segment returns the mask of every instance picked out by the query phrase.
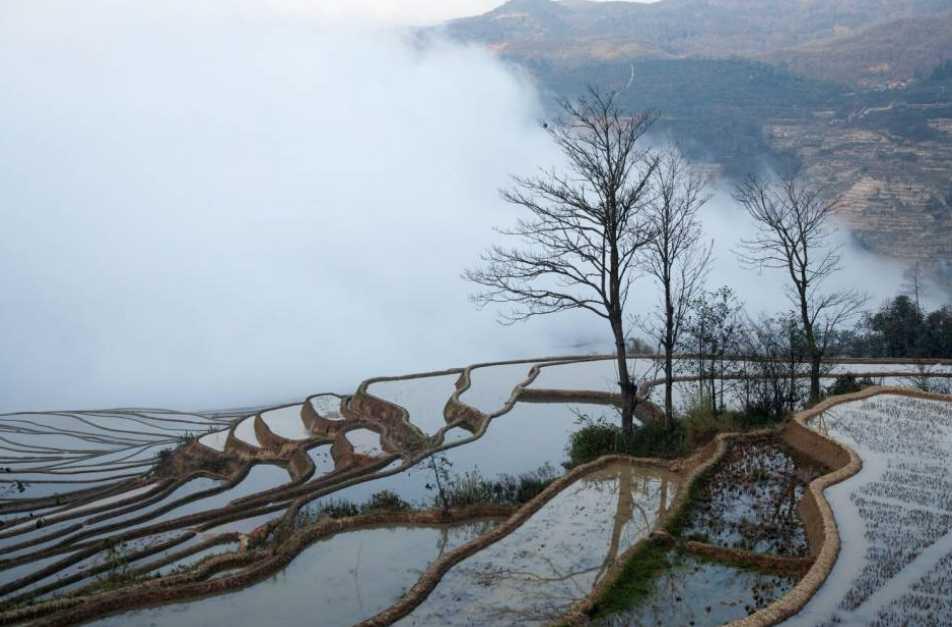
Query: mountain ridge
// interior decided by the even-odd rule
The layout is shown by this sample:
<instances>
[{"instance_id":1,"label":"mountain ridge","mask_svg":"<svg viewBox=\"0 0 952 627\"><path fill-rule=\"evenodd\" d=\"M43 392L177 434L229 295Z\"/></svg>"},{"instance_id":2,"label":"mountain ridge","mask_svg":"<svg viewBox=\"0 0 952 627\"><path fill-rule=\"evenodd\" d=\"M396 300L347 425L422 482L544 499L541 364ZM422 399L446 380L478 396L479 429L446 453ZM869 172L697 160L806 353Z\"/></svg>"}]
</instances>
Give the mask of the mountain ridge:
<instances>
[{"instance_id":1,"label":"mountain ridge","mask_svg":"<svg viewBox=\"0 0 952 627\"><path fill-rule=\"evenodd\" d=\"M660 0L656 3L537 0L511 0L482 15L451 20L441 27L453 38L483 43L518 60L551 57L558 48L563 51L559 58L566 62L580 62L602 58L636 58L640 56L694 56L711 57L742 56L772 62L794 63L813 49L840 41L849 42L874 27L887 28L887 24L911 20L924 29L935 16L952 11L952 4L945 0L848 0L792 2L781 0ZM811 64L800 62L806 75L816 78L831 78L831 73L823 67L810 74ZM880 71L882 83L908 78L909 70L903 65L900 76ZM833 72L832 77L840 81L844 72Z\"/></svg>"}]
</instances>

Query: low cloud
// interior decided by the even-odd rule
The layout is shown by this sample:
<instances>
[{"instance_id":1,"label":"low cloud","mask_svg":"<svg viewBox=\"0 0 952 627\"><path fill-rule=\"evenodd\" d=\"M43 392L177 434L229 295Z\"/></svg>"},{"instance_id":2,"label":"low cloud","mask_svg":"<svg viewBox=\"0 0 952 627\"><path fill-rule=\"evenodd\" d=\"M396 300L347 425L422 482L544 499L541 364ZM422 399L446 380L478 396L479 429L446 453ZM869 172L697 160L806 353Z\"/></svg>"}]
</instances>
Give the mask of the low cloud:
<instances>
[{"instance_id":1,"label":"low cloud","mask_svg":"<svg viewBox=\"0 0 952 627\"><path fill-rule=\"evenodd\" d=\"M438 41L410 43L399 31L287 10L280 2L200 5L179 0L148 5L106 0L33 0L0 8L0 115L5 127L0 143L0 220L0 295L0 410L133 405L208 408L282 401L326 390L346 392L366 376L450 367L478 361L572 351L574 342L605 337L602 321L579 314L501 328L490 311L474 311L460 275L497 236L491 227L511 223L515 213L497 195L512 173L528 173L559 158L538 122L542 115L532 81L480 49ZM707 233L719 242L715 285L730 282L753 306L768 308L782 279L742 274L730 253L744 217L722 196L711 203ZM646 310L654 292L646 285L637 306ZM868 258L850 271L867 273Z\"/></svg>"},{"instance_id":2,"label":"low cloud","mask_svg":"<svg viewBox=\"0 0 952 627\"><path fill-rule=\"evenodd\" d=\"M138 404L203 407L274 401L328 389L345 390L365 376L536 352L562 340L556 324L502 330L489 312L474 312L459 274L495 238L491 226L508 220L497 190L510 175L545 160L552 149L537 123L541 113L530 82L481 50L436 41L420 48L390 30L339 27L278 12L195 10L181 1L148 7L96 0L88 3L33 2L9 9L0 23L0 79L8 96L0 104L6 132L0 147L3 231L0 237L4 307L0 311L0 408Z\"/></svg>"}]
</instances>

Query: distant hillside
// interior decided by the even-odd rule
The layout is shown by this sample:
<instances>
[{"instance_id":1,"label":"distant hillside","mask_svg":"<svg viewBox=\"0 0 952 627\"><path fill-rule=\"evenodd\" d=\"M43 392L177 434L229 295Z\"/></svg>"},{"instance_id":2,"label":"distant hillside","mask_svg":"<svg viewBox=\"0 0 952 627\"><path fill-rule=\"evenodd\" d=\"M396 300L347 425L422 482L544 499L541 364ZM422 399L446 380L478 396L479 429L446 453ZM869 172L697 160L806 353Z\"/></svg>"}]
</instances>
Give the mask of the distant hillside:
<instances>
[{"instance_id":1,"label":"distant hillside","mask_svg":"<svg viewBox=\"0 0 952 627\"><path fill-rule=\"evenodd\" d=\"M516 59L549 58L568 63L640 57L729 56L765 57L769 61L777 51L803 49L802 55L807 56L813 51L806 46L822 43L828 45L841 39L849 43L853 55L861 55L860 46L876 47L875 32L865 39L861 36L871 27L897 21L934 15L952 8L948 0L666 0L648 4L633 2L588 2L584 0L512 0L485 14L449 22L445 28L455 38L484 43ZM923 30L904 25L900 34L888 40L888 48L895 49L897 40L903 37L917 37ZM792 62L799 56L791 51L782 59ZM925 64L934 65L936 61L923 57ZM907 43L918 45L915 38Z\"/></svg>"},{"instance_id":2,"label":"distant hillside","mask_svg":"<svg viewBox=\"0 0 952 627\"><path fill-rule=\"evenodd\" d=\"M866 28L854 34L811 44L797 49L783 50L763 55L765 61L782 64L798 74L860 86L889 86L908 81L952 56L952 11L938 16L900 19Z\"/></svg>"},{"instance_id":3,"label":"distant hillside","mask_svg":"<svg viewBox=\"0 0 952 627\"><path fill-rule=\"evenodd\" d=\"M843 214L858 241L880 253L932 263L952 286L952 64L942 62L952 59L952 0L661 0L655 3L513 0L484 15L452 21L442 28L457 40L480 43L531 70L549 103L557 96L573 96L590 83L618 89L629 110L656 110L662 115L654 130L678 144L689 158L735 179L768 166L777 170L803 169L845 195L849 203Z\"/></svg>"},{"instance_id":4,"label":"distant hillside","mask_svg":"<svg viewBox=\"0 0 952 627\"><path fill-rule=\"evenodd\" d=\"M580 62L567 67L556 62L534 60L525 62L550 96L580 94L589 83L619 90L625 108L634 111L651 110L662 114L654 129L679 145L688 158L719 164L726 176L741 177L760 170L765 164L784 171L800 164L792 151L777 151L772 148L764 131L766 124L773 119L811 119L817 109L841 108L848 102L847 90L835 84L799 77L785 70L762 63L739 59L666 58L625 61Z\"/></svg>"}]
</instances>

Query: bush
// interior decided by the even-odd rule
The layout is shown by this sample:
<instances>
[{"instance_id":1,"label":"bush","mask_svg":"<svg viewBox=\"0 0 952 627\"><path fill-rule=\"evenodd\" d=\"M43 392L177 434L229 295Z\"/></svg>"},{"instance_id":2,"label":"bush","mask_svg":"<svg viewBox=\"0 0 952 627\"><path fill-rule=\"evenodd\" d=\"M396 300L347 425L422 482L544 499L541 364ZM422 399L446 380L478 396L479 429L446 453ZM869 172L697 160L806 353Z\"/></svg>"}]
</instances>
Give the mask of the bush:
<instances>
[{"instance_id":1,"label":"bush","mask_svg":"<svg viewBox=\"0 0 952 627\"><path fill-rule=\"evenodd\" d=\"M579 420L583 427L571 435L568 451L569 460L564 464L568 469L594 460L604 455L619 454L640 457L677 457L685 452L685 432L682 424L676 421L670 428L661 423L652 422L636 428L630 436L626 436L620 426L610 423L603 418L594 420L583 417Z\"/></svg>"},{"instance_id":2,"label":"bush","mask_svg":"<svg viewBox=\"0 0 952 627\"><path fill-rule=\"evenodd\" d=\"M827 388L827 395L833 396L857 392L861 390L863 386L859 383L853 374L849 373L836 377L832 385Z\"/></svg>"},{"instance_id":3,"label":"bush","mask_svg":"<svg viewBox=\"0 0 952 627\"><path fill-rule=\"evenodd\" d=\"M766 428L781 421L783 416L779 416L769 407L757 402L752 403L740 411L724 411L717 413L712 411L708 398L689 407L684 418L688 449L692 450L707 443L715 437L718 433L743 431Z\"/></svg>"},{"instance_id":4,"label":"bush","mask_svg":"<svg viewBox=\"0 0 952 627\"><path fill-rule=\"evenodd\" d=\"M309 518L316 519L325 516L332 518L345 518L359 515L360 509L357 505L351 502L343 500L332 500L320 504L315 513L308 512Z\"/></svg>"},{"instance_id":5,"label":"bush","mask_svg":"<svg viewBox=\"0 0 952 627\"><path fill-rule=\"evenodd\" d=\"M765 411L760 411L756 408L751 408L751 410L732 414L733 430L740 431L752 430L766 428L781 422L783 419Z\"/></svg>"},{"instance_id":6,"label":"bush","mask_svg":"<svg viewBox=\"0 0 952 627\"><path fill-rule=\"evenodd\" d=\"M593 460L604 455L620 453L626 447L622 430L619 426L608 423L603 417L590 422L571 435L568 452L569 460L567 467L573 467Z\"/></svg>"},{"instance_id":7,"label":"bush","mask_svg":"<svg viewBox=\"0 0 952 627\"><path fill-rule=\"evenodd\" d=\"M388 490L383 490L372 495L368 501L360 505L341 499L334 499L325 501L300 509L294 522L294 527L299 528L309 525L325 517L336 519L353 517L363 514L386 512L403 512L412 510L413 506L394 493Z\"/></svg>"},{"instance_id":8,"label":"bush","mask_svg":"<svg viewBox=\"0 0 952 627\"><path fill-rule=\"evenodd\" d=\"M594 460L605 455L617 454L638 457L650 457L671 458L685 456L695 449L708 443L719 433L762 429L780 421L768 414L755 411L714 413L711 409L709 400L701 400L688 407L685 414L669 427L660 422L651 422L635 429L631 436L626 437L621 427L601 417L593 420L585 416L578 418L582 428L571 435L567 452L569 460L563 464L568 469Z\"/></svg>"},{"instance_id":9,"label":"bush","mask_svg":"<svg viewBox=\"0 0 952 627\"><path fill-rule=\"evenodd\" d=\"M686 446L688 450L693 450L708 443L719 433L739 430L735 420L736 413L730 412L723 412L719 414L707 413L699 411L694 411L687 414L682 418L686 439Z\"/></svg>"},{"instance_id":10,"label":"bush","mask_svg":"<svg viewBox=\"0 0 952 627\"><path fill-rule=\"evenodd\" d=\"M384 490L373 494L368 502L361 506L361 513L378 512L403 512L411 510L412 506L396 494L388 490Z\"/></svg>"}]
</instances>

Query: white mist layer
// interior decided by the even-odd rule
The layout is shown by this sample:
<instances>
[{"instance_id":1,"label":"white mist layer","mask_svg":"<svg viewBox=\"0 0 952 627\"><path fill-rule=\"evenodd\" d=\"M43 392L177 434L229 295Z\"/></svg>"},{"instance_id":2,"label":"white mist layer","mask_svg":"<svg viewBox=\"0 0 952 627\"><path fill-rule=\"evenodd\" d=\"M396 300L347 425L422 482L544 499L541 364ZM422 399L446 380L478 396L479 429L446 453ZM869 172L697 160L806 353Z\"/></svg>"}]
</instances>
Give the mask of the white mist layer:
<instances>
[{"instance_id":1,"label":"white mist layer","mask_svg":"<svg viewBox=\"0 0 952 627\"><path fill-rule=\"evenodd\" d=\"M359 380L372 376L445 368L481 361L580 351L572 343L606 339L605 322L587 314L562 316L511 327L498 327L492 311L475 311L460 275L497 236L491 227L511 224L518 212L501 202L498 192L513 173L530 173L559 159L538 121L542 114L532 84L484 50L439 42L414 47L396 31L347 25L328 11L287 11L295 2L197 4L178 1L147 5L116 0L34 0L0 7L0 120L0 268L0 410L128 405L203 408L296 401L319 391L351 392ZM712 286L728 283L757 311L778 309L783 274L742 272L730 251L747 228L745 216L721 194L704 211L707 236L717 241ZM883 295L895 293L899 272L888 264L850 257L844 283L878 286ZM655 287L647 280L633 294L632 310L644 313L654 304Z\"/></svg>"},{"instance_id":2,"label":"white mist layer","mask_svg":"<svg viewBox=\"0 0 952 627\"><path fill-rule=\"evenodd\" d=\"M0 10L0 80L7 95L0 103L4 131L0 146L2 203L0 345L0 408L143 404L182 407L230 406L287 399L329 389L346 393L363 377L544 351L561 341L556 323L501 329L490 312L474 311L460 274L495 237L491 225L507 222L512 211L497 196L509 175L551 160L532 86L483 51L438 43L416 50L393 32L334 28L281 13L195 9L178 2L156 6L98 2L31 2Z\"/></svg>"}]
</instances>

